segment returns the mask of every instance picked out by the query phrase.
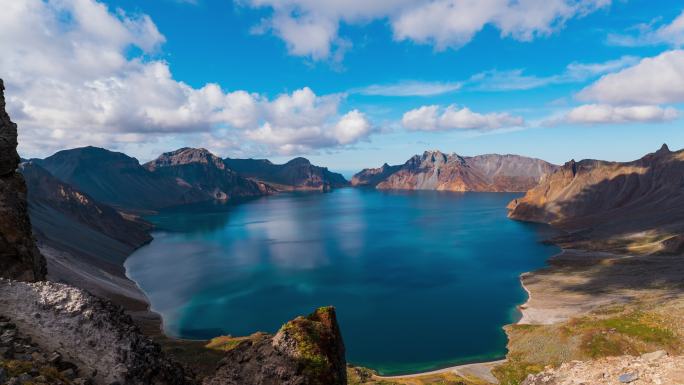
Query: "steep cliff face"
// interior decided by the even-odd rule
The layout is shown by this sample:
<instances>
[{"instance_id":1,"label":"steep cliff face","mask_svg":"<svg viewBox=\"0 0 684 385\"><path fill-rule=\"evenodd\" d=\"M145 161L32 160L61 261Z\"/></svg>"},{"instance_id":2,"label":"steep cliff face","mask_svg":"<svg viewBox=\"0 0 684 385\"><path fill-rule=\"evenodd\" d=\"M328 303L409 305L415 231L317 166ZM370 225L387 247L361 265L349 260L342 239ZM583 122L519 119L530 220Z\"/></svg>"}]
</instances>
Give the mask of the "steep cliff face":
<instances>
[{"instance_id":1,"label":"steep cliff face","mask_svg":"<svg viewBox=\"0 0 684 385\"><path fill-rule=\"evenodd\" d=\"M46 273L46 263L35 244L32 234L31 226L28 214L26 198L26 187L23 177L16 172L20 159L17 153L17 125L11 121L5 109L4 84L0 78L0 277L10 278L29 281L36 281L45 279Z\"/></svg>"},{"instance_id":2,"label":"steep cliff face","mask_svg":"<svg viewBox=\"0 0 684 385\"><path fill-rule=\"evenodd\" d=\"M299 317L285 324L276 335L246 340L228 352L225 358L221 363L215 375L204 380L204 385L240 385L244 384L263 385L347 385L345 350L333 307L323 307L306 317Z\"/></svg>"},{"instance_id":3,"label":"steep cliff face","mask_svg":"<svg viewBox=\"0 0 684 385\"><path fill-rule=\"evenodd\" d=\"M400 170L402 166L398 165L391 166L386 163L379 168L369 168L365 169L354 175L351 181L352 186L364 186L375 187L380 183L385 180L391 175L396 172Z\"/></svg>"},{"instance_id":4,"label":"steep cliff face","mask_svg":"<svg viewBox=\"0 0 684 385\"><path fill-rule=\"evenodd\" d=\"M333 188L345 187L350 183L340 174L331 172L326 168L313 165L305 158L296 158L284 164L280 165L274 164L267 160L257 159L232 159L228 158L224 160L226 165L241 175L246 177L255 179L272 185L277 189L282 191L293 190L316 190L327 191Z\"/></svg>"},{"instance_id":5,"label":"steep cliff face","mask_svg":"<svg viewBox=\"0 0 684 385\"><path fill-rule=\"evenodd\" d=\"M407 161L401 168L390 175L383 181L377 184L377 189L434 190L454 191L505 192L525 191L534 186L544 174L555 169L554 165L541 160L513 155L485 155L473 157L463 157L456 154L445 154L438 151L427 151L420 155L416 155Z\"/></svg>"},{"instance_id":6,"label":"steep cliff face","mask_svg":"<svg viewBox=\"0 0 684 385\"><path fill-rule=\"evenodd\" d=\"M225 165L222 159L214 155L205 149L184 148L171 152L165 153L156 159L144 165L146 169L155 174L175 179L203 192L217 200L223 201L246 197L252 197L266 195L274 190L267 185L242 177Z\"/></svg>"},{"instance_id":7,"label":"steep cliff face","mask_svg":"<svg viewBox=\"0 0 684 385\"><path fill-rule=\"evenodd\" d=\"M624 163L593 160L571 161L546 177L523 197L509 204L509 216L514 219L537 222L549 223L559 228L574 233L569 239L574 242L591 241L590 248L599 248L614 251L626 248L632 251L657 251L675 252L682 249L682 234L684 230L684 151L672 152L664 145L659 151L649 154L638 160ZM602 244L597 244L596 240L602 240Z\"/></svg>"},{"instance_id":8,"label":"steep cliff face","mask_svg":"<svg viewBox=\"0 0 684 385\"><path fill-rule=\"evenodd\" d=\"M206 201L212 199L207 194L173 178L153 173L141 166L137 160L124 154L94 147L86 147L61 151L43 160L33 160L39 165L44 168L57 178L88 194L99 202L123 208L152 210L176 205Z\"/></svg>"}]
</instances>

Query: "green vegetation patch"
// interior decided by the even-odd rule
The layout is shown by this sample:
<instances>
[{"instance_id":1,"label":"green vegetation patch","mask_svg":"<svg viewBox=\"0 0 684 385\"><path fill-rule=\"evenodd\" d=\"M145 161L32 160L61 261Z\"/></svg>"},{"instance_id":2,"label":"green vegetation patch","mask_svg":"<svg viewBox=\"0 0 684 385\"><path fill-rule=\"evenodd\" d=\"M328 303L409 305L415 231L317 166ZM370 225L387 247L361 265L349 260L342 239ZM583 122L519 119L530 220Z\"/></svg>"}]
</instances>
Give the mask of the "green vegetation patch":
<instances>
[{"instance_id":1,"label":"green vegetation patch","mask_svg":"<svg viewBox=\"0 0 684 385\"><path fill-rule=\"evenodd\" d=\"M499 381L499 385L518 385L531 374L536 374L544 370L544 366L524 361L520 359L508 359L506 362L493 368L492 373Z\"/></svg>"},{"instance_id":2,"label":"green vegetation patch","mask_svg":"<svg viewBox=\"0 0 684 385\"><path fill-rule=\"evenodd\" d=\"M211 339L205 346L208 349L226 352L234 349L243 343L250 342L255 342L264 338L268 337L268 334L260 332L258 332L246 337L220 336Z\"/></svg>"},{"instance_id":3,"label":"green vegetation patch","mask_svg":"<svg viewBox=\"0 0 684 385\"><path fill-rule=\"evenodd\" d=\"M607 318L587 316L568 322L566 329L568 334L582 335L581 351L591 358L595 358L628 354L635 355L659 349L664 349L674 353L678 351L682 341L674 332L665 326L664 322L652 314L639 311L634 311L611 315Z\"/></svg>"}]
</instances>

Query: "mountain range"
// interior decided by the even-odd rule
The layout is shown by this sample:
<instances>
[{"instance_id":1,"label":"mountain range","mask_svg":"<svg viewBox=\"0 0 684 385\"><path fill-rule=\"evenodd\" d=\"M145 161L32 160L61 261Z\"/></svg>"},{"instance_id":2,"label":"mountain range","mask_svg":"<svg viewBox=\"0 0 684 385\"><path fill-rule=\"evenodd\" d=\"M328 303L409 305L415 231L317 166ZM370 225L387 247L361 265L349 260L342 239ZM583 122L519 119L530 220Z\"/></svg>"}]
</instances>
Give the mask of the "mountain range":
<instances>
[{"instance_id":1,"label":"mountain range","mask_svg":"<svg viewBox=\"0 0 684 385\"><path fill-rule=\"evenodd\" d=\"M538 185L527 192L524 197L515 200L509 204L509 216L514 219L550 224L567 232L566 236L558 240L567 245L589 249L619 252L649 253L656 252L680 252L684 250L684 151L671 152L666 144L657 151L632 162L612 162L588 159L577 162L572 160L548 175L544 176Z\"/></svg>"},{"instance_id":2,"label":"mountain range","mask_svg":"<svg viewBox=\"0 0 684 385\"><path fill-rule=\"evenodd\" d=\"M402 165L392 166L385 164L380 168L363 170L355 175L352 180L352 184L359 186L374 186L379 189L424 190L494 192L523 192L535 186L544 175L553 171L558 167L542 160L515 155L504 155L492 154L469 157L464 157L457 154L445 154L439 151L427 151L420 155L415 155Z\"/></svg>"},{"instance_id":3,"label":"mountain range","mask_svg":"<svg viewBox=\"0 0 684 385\"><path fill-rule=\"evenodd\" d=\"M269 184L279 191L304 190L310 190L329 191L334 188L338 188L348 186L349 182L340 174L329 171L328 168L312 165L309 160L300 157L295 158L284 164L274 164L268 160L264 159L236 159L226 158L224 161L227 166L244 176Z\"/></svg>"}]
</instances>

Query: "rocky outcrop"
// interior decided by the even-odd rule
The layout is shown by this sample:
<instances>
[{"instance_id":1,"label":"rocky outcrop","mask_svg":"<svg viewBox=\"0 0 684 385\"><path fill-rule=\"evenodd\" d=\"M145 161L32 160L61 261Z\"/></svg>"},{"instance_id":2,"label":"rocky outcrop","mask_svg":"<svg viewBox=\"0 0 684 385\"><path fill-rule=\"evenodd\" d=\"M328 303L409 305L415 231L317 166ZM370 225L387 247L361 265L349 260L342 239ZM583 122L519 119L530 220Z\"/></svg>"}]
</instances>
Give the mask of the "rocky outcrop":
<instances>
[{"instance_id":1,"label":"rocky outcrop","mask_svg":"<svg viewBox=\"0 0 684 385\"><path fill-rule=\"evenodd\" d=\"M175 151L164 153L155 160L145 164L144 167L152 173L175 179L180 182L201 191L216 200L225 201L240 198L262 196L273 192L272 188L265 184L242 177L225 165L222 159L214 155L205 149L183 148Z\"/></svg>"},{"instance_id":2,"label":"rocky outcrop","mask_svg":"<svg viewBox=\"0 0 684 385\"><path fill-rule=\"evenodd\" d=\"M312 190L329 191L330 189L348 186L349 182L340 174L331 172L326 168L313 165L305 158L296 158L284 164L279 165L263 159L233 159L227 158L224 161L227 166L241 175L253 179L270 184L278 190L282 191L295 190Z\"/></svg>"},{"instance_id":3,"label":"rocky outcrop","mask_svg":"<svg viewBox=\"0 0 684 385\"><path fill-rule=\"evenodd\" d=\"M333 307L323 307L306 317L299 317L284 325L275 336L245 340L228 352L226 357L221 363L215 375L204 380L204 385L241 385L245 384L262 385L347 385L345 350Z\"/></svg>"},{"instance_id":4,"label":"rocky outcrop","mask_svg":"<svg viewBox=\"0 0 684 385\"><path fill-rule=\"evenodd\" d=\"M386 163L379 168L368 168L361 171L353 176L351 182L352 186L365 186L374 187L385 180L390 176L401 169L402 165L395 165L391 166Z\"/></svg>"},{"instance_id":5,"label":"rocky outcrop","mask_svg":"<svg viewBox=\"0 0 684 385\"><path fill-rule=\"evenodd\" d=\"M16 172L20 159L17 153L17 125L11 121L5 109L4 84L0 79L0 277L10 278L29 281L36 281L45 279L46 273L46 263L44 258L40 253L34 241L27 209L26 194L26 187L23 177Z\"/></svg>"},{"instance_id":6,"label":"rocky outcrop","mask_svg":"<svg viewBox=\"0 0 684 385\"><path fill-rule=\"evenodd\" d=\"M420 155L416 155L407 161L399 170L394 172L376 186L379 189L425 190L495 192L515 192L526 191L536 185L543 175L554 170L556 166L542 160L512 155L485 155L473 157L465 157L455 154L445 154L439 151L427 151Z\"/></svg>"},{"instance_id":7,"label":"rocky outcrop","mask_svg":"<svg viewBox=\"0 0 684 385\"><path fill-rule=\"evenodd\" d=\"M62 360L73 363L78 370L76 374L90 377L97 384L183 384L192 384L192 380L181 366L166 357L159 346L143 335L121 308L91 295L82 290L65 285L48 282L26 283L0 279L0 311L46 352L58 351Z\"/></svg>"},{"instance_id":8,"label":"rocky outcrop","mask_svg":"<svg viewBox=\"0 0 684 385\"><path fill-rule=\"evenodd\" d=\"M184 204L201 202L214 199L205 193L181 181L151 172L139 164L138 160L121 153L95 147L86 147L61 151L43 160L32 160L60 180L89 195L97 201L120 208L144 210L152 210Z\"/></svg>"},{"instance_id":9,"label":"rocky outcrop","mask_svg":"<svg viewBox=\"0 0 684 385\"><path fill-rule=\"evenodd\" d=\"M684 151L672 152L664 145L659 151L649 154L638 160L624 163L594 160L570 161L546 177L523 197L509 204L509 216L514 219L527 221L548 223L571 234L558 240L560 244L586 249L597 249L616 252L679 252L682 245L681 238L684 231Z\"/></svg>"},{"instance_id":10,"label":"rocky outcrop","mask_svg":"<svg viewBox=\"0 0 684 385\"><path fill-rule=\"evenodd\" d=\"M575 361L562 364L559 368L549 369L535 375L530 375L521 385L572 385L576 384L593 385L621 385L628 384L651 385L679 384L684 383L684 357L668 357L666 353L661 351L645 354L639 357L624 356L607 358L590 361Z\"/></svg>"}]
</instances>

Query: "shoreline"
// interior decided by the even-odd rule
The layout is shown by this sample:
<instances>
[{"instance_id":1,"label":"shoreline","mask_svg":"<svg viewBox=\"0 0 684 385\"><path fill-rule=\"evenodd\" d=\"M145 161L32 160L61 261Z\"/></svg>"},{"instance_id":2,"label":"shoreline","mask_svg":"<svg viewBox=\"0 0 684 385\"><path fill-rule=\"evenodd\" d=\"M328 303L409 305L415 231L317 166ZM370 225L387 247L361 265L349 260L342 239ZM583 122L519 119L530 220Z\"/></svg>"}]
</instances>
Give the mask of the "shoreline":
<instances>
[{"instance_id":1,"label":"shoreline","mask_svg":"<svg viewBox=\"0 0 684 385\"><path fill-rule=\"evenodd\" d=\"M437 374L451 373L463 376L472 376L497 384L498 380L491 374L491 370L495 367L508 361L505 357L503 359L475 362L455 365L429 371L387 376L381 375L374 375L373 378L381 380L402 379L406 379ZM526 286L524 282L524 277L531 275L534 271L520 273L519 280L522 288L527 294L527 298L525 302L515 307L521 314L520 319L516 322L502 326L504 328L509 325L529 324L526 318L526 310L529 309L529 304L532 298L532 293ZM562 250L561 252L550 257L548 260L562 254L566 250Z\"/></svg>"},{"instance_id":2,"label":"shoreline","mask_svg":"<svg viewBox=\"0 0 684 385\"><path fill-rule=\"evenodd\" d=\"M143 333L154 339L160 338L169 342L179 344L194 344L206 342L206 340L185 339L169 335L165 332L163 316L153 310L151 301L136 281L129 276L124 262L138 250L154 242L154 237L150 242L132 251L125 259L122 265L126 279L132 282L145 299L147 309L143 311L126 309L143 331ZM491 369L508 361L505 356L502 358L480 361L476 360L471 362L448 366L432 370L395 375L384 375L374 374L372 378L380 380L406 379L437 374L452 373L464 377L475 377L495 384L499 381L492 375ZM530 276L536 272L550 268L548 262L557 257L564 254L566 250L562 249L559 253L550 256L546 261L546 265L536 270L521 273L519 277L520 284L527 295L526 301L514 308L519 312L520 317L517 321L502 326L502 328L511 325L537 323L529 319L530 302L532 301L532 293L525 284L525 278ZM296 191L287 191L284 193L296 192ZM511 340L507 336L507 341ZM369 368L374 371L377 369Z\"/></svg>"}]
</instances>

